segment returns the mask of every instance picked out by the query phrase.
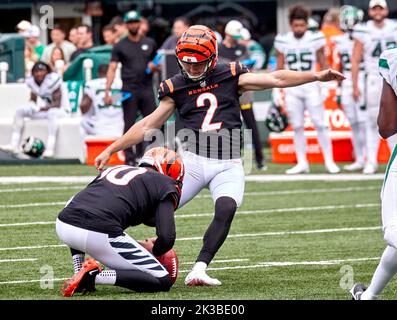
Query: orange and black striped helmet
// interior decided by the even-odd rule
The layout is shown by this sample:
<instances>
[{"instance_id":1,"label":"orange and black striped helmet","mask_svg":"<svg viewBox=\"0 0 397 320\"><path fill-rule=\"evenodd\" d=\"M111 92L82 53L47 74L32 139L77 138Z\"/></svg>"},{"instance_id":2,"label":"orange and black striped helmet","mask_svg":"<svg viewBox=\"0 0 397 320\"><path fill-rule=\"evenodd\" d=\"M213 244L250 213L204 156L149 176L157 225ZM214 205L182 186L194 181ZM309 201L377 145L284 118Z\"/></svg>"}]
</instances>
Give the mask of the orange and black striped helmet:
<instances>
[{"instance_id":1,"label":"orange and black striped helmet","mask_svg":"<svg viewBox=\"0 0 397 320\"><path fill-rule=\"evenodd\" d=\"M149 150L145 153L139 162L140 167L150 166L158 172L168 176L175 180L179 183L182 184L184 176L185 170L183 162L181 157L174 151L170 149L163 147L157 147Z\"/></svg>"},{"instance_id":2,"label":"orange and black striped helmet","mask_svg":"<svg viewBox=\"0 0 397 320\"><path fill-rule=\"evenodd\" d=\"M184 32L178 41L175 51L179 67L184 75L195 81L203 79L215 68L218 56L218 47L216 35L210 28L202 25L193 25ZM200 74L194 75L190 73L187 67L187 66L194 64L203 64L203 72Z\"/></svg>"}]
</instances>

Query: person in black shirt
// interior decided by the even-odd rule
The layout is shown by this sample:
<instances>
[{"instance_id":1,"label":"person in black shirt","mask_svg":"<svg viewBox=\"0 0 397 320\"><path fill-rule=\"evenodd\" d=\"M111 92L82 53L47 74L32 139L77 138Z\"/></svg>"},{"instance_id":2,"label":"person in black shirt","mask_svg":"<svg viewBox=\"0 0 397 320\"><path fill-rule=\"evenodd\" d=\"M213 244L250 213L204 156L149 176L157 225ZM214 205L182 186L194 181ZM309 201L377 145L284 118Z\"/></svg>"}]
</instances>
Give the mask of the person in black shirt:
<instances>
[{"instance_id":1,"label":"person in black shirt","mask_svg":"<svg viewBox=\"0 0 397 320\"><path fill-rule=\"evenodd\" d=\"M316 81L344 80L343 74L330 69L318 72L298 72L283 70L267 74L252 74L239 62L234 61L228 64L217 64L218 53L215 33L206 26L193 25L181 36L176 49L177 61L181 71L173 77L162 82L159 91L160 104L154 112L137 123L125 134L104 150L95 160L96 166L100 171L109 160L112 154L142 141L146 133L156 128L160 128L175 111L179 113L181 121L191 140L188 144L191 149L182 153L186 169L179 208L192 199L204 188L209 188L215 207L214 217L203 237L203 245L191 272L185 277L185 284L190 286L205 285L222 285L219 280L211 277L206 273L207 267L226 239L235 214L243 199L245 174L240 155L240 129L241 125L239 99L240 94L246 91L258 91L278 87L288 87ZM197 136L205 138L196 145ZM213 137L208 146L207 139L208 134ZM221 146L219 150L219 140L226 140ZM238 135L233 137L235 130Z\"/></svg>"},{"instance_id":2,"label":"person in black shirt","mask_svg":"<svg viewBox=\"0 0 397 320\"><path fill-rule=\"evenodd\" d=\"M243 24L236 20L231 20L226 24L225 31L225 38L219 46L219 58L220 62L241 61L250 58L246 47L238 42L242 37ZM265 171L267 169L262 150L262 144L260 140L260 137L253 110L253 93L248 91L243 93L240 99L240 105L241 111L246 127L252 131L252 140L255 150L255 156L257 167L257 169Z\"/></svg>"},{"instance_id":3,"label":"person in black shirt","mask_svg":"<svg viewBox=\"0 0 397 320\"><path fill-rule=\"evenodd\" d=\"M121 71L121 76L123 84L122 90L132 93L131 97L123 102L124 126L124 133L136 122L138 109L145 117L153 112L156 104L152 86L152 76L153 72L147 73L146 70L148 66L151 70L155 69L154 65L150 62L156 54L157 47L155 41L150 38L142 36L139 32L141 17L138 11L130 11L125 14L124 20L127 26L129 32L128 36L119 41L112 49L111 60L107 75L107 83L104 101L107 104L112 104L110 94L118 63L120 62L122 66ZM126 164L132 165L136 165L138 158L142 156L144 148L144 144L140 144L136 149L135 154L131 148L125 149L126 160Z\"/></svg>"},{"instance_id":4,"label":"person in black shirt","mask_svg":"<svg viewBox=\"0 0 397 320\"><path fill-rule=\"evenodd\" d=\"M178 207L184 173L184 166L182 160L174 151L159 147L148 150L141 161L139 167L123 165L109 168L97 176L88 186L73 197L59 214L56 223L56 230L60 239L71 248L75 275L65 282L62 292L64 296L71 296L75 292L93 291L95 284L111 284L142 292L168 291L172 285L168 272L155 257L160 257L172 248L176 237L175 232L174 211ZM139 243L123 231L129 227L142 224L156 228L157 240ZM96 259L110 269L102 272ZM83 263L86 252L94 259L88 259Z\"/></svg>"}]
</instances>

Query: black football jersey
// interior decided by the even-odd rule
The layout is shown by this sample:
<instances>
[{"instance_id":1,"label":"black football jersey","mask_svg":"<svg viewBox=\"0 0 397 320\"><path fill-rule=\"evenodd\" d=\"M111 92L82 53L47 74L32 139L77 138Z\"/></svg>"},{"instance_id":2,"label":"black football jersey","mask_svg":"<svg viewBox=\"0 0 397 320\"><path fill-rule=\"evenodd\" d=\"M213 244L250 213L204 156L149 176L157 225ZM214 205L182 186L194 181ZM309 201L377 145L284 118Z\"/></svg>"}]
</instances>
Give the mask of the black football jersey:
<instances>
[{"instance_id":1,"label":"black football jersey","mask_svg":"<svg viewBox=\"0 0 397 320\"><path fill-rule=\"evenodd\" d=\"M207 157L224 159L225 156L240 157L240 137L241 121L239 99L240 95L238 87L239 76L250 71L239 62L231 62L226 64L218 64L208 77L201 81L192 81L180 73L171 78L164 81L160 84L159 95L160 100L166 96L171 97L175 102L176 107L181 122L184 128L189 129L195 133L195 142L191 141L191 137L186 136L184 140L187 144L188 150ZM235 142L236 130L239 131L238 138L238 153L228 154L221 151L225 149L225 144L231 144ZM204 141L219 141L216 145L209 143L205 144ZM230 150L236 150L233 145Z\"/></svg>"},{"instance_id":2,"label":"black football jersey","mask_svg":"<svg viewBox=\"0 0 397 320\"><path fill-rule=\"evenodd\" d=\"M58 216L61 221L82 228L94 231L105 233L116 236L121 235L126 228L144 223L150 226L154 226L156 210L159 202L169 197L173 200L175 209L178 207L180 196L180 190L175 181L171 178L148 168L140 168L124 165L110 168L106 170L99 175L84 189L74 196L71 200Z\"/></svg>"}]
</instances>

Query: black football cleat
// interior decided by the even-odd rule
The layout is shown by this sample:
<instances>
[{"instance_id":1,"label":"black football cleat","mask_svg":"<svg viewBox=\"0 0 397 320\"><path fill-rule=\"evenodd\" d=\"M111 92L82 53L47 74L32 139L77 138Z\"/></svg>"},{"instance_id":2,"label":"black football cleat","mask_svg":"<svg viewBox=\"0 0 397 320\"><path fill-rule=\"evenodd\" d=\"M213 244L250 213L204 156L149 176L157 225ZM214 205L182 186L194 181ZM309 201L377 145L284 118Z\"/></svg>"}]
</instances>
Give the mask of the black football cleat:
<instances>
[{"instance_id":1,"label":"black football cleat","mask_svg":"<svg viewBox=\"0 0 397 320\"><path fill-rule=\"evenodd\" d=\"M367 288L363 285L360 283L358 283L353 286L353 287L350 291L350 292L352 296L352 300L361 300L361 296L363 293Z\"/></svg>"}]
</instances>

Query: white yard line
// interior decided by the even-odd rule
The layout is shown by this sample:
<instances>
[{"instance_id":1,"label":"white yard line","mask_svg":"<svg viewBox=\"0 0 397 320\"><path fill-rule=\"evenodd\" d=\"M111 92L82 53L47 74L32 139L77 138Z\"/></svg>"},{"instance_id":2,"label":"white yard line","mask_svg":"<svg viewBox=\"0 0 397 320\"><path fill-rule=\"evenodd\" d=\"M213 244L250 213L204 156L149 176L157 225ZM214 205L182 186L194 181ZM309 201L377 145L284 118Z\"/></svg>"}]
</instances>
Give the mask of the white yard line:
<instances>
[{"instance_id":1,"label":"white yard line","mask_svg":"<svg viewBox=\"0 0 397 320\"><path fill-rule=\"evenodd\" d=\"M66 204L67 200L63 201L57 202L47 202L29 203L24 204L6 205L0 205L0 209L4 209L21 208L32 207L51 206L61 206Z\"/></svg>"},{"instance_id":2,"label":"white yard line","mask_svg":"<svg viewBox=\"0 0 397 320\"><path fill-rule=\"evenodd\" d=\"M228 238L256 237L277 236L308 234L331 233L342 232L367 231L381 230L380 226L376 226L372 227L339 228L329 229L322 229L306 230L290 231L268 232L258 233L236 234L232 234L228 235ZM43 249L52 248L67 247L63 244L58 244L56 245L42 245L34 246L12 247L0 247L0 251L28 250ZM197 237L178 238L175 240L180 241L189 241L202 240L202 236L195 236Z\"/></svg>"},{"instance_id":3,"label":"white yard line","mask_svg":"<svg viewBox=\"0 0 397 320\"><path fill-rule=\"evenodd\" d=\"M52 191L71 190L79 190L83 188L85 186L83 185L79 186L73 186L53 187L42 187L22 188L2 189L0 189L0 193L5 193L24 192L28 192L47 191Z\"/></svg>"},{"instance_id":4,"label":"white yard line","mask_svg":"<svg viewBox=\"0 0 397 320\"><path fill-rule=\"evenodd\" d=\"M316 211L329 210L352 209L367 208L378 207L381 205L378 203L369 203L367 204L345 205L331 205L311 207L280 208L276 209L254 210L238 211L236 215L247 215L273 213L295 212ZM32 221L34 222L16 223L0 224L0 228L3 227L17 227L21 226L42 225L48 225L55 224L55 221ZM213 216L213 211L208 213L184 214L176 214L175 218L191 218ZM39 206L39 204L27 204L25 205L15 205L9 208L16 208L32 206ZM63 204L63 202L59 203L46 203L46 206L57 206Z\"/></svg>"},{"instance_id":5,"label":"white yard line","mask_svg":"<svg viewBox=\"0 0 397 320\"><path fill-rule=\"evenodd\" d=\"M259 182L263 182L306 181L354 181L377 180L382 180L385 174L364 175L360 173L358 174L313 174L291 175L279 174L257 175L250 175L246 176L246 181ZM9 177L0 177L0 184L18 184L41 183L89 183L96 177L92 176L18 176L20 177L11 176Z\"/></svg>"},{"instance_id":6,"label":"white yard line","mask_svg":"<svg viewBox=\"0 0 397 320\"><path fill-rule=\"evenodd\" d=\"M226 259L222 260L213 260L212 259L211 264L218 263L225 263L236 262L240 262L249 261L249 259ZM181 262L180 265L191 265L195 264L195 261L192 261L188 262Z\"/></svg>"},{"instance_id":7,"label":"white yard line","mask_svg":"<svg viewBox=\"0 0 397 320\"><path fill-rule=\"evenodd\" d=\"M33 258L26 258L24 259L8 259L0 260L0 263L17 262L29 262L36 261L39 259Z\"/></svg>"},{"instance_id":8,"label":"white yard line","mask_svg":"<svg viewBox=\"0 0 397 320\"><path fill-rule=\"evenodd\" d=\"M370 261L379 260L379 257L367 257L369 258L345 259L332 260L316 261L309 261L287 262L260 262L256 264L252 265L227 266L223 267L211 267L206 270L213 271L243 269L263 268L270 267L296 266L305 265L337 265L351 262ZM41 278L36 280L22 280L8 281L0 282L0 285L19 284L38 283L43 281ZM55 278L51 281L57 282L66 280L68 278ZM179 273L187 273L191 271L189 268L185 270L179 270ZM236 259L226 260L224 261L235 261ZM47 283L50 279L45 279Z\"/></svg>"}]
</instances>

